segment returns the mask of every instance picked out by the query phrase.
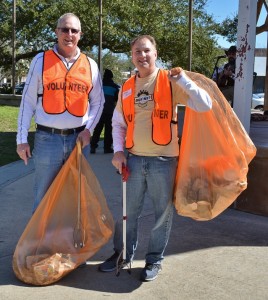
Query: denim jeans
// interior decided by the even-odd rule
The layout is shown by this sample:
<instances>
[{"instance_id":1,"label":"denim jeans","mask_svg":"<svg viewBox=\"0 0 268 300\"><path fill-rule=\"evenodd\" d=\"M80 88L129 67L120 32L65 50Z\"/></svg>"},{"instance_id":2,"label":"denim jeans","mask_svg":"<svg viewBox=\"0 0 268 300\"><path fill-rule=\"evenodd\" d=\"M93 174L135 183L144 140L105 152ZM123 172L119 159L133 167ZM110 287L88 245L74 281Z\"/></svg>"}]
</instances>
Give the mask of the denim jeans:
<instances>
[{"instance_id":1,"label":"denim jeans","mask_svg":"<svg viewBox=\"0 0 268 300\"><path fill-rule=\"evenodd\" d=\"M163 255L168 241L171 229L174 209L172 200L174 183L178 159L177 157L154 157L138 156L129 154L127 165L130 171L130 175L127 182L126 189L127 194L126 205L127 216L126 225L126 240L127 260L132 260L134 256L138 243L138 221L143 208L145 193L152 201L154 210L155 220L154 227L152 228L147 253L145 259L147 263L161 263L164 257ZM114 250L121 253L123 245L122 220L116 222L114 238Z\"/></svg>"},{"instance_id":2,"label":"denim jeans","mask_svg":"<svg viewBox=\"0 0 268 300\"><path fill-rule=\"evenodd\" d=\"M33 154L35 166L34 193L34 197L33 212L34 212L44 196L54 179L57 175L61 168L68 158L74 148L76 144L78 133L69 135L67 136L45 132L46 131L36 130L35 137ZM88 146L83 149L84 156L88 157L89 152L89 148Z\"/></svg>"}]
</instances>

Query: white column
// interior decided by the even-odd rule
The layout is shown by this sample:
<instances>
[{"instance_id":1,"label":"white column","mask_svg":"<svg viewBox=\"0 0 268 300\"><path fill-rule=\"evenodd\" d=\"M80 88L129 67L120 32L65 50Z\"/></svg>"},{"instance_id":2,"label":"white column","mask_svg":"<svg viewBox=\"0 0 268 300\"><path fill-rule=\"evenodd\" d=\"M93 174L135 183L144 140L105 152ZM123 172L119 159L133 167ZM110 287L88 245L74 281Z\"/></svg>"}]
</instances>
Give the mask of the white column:
<instances>
[{"instance_id":1,"label":"white column","mask_svg":"<svg viewBox=\"0 0 268 300\"><path fill-rule=\"evenodd\" d=\"M252 92L254 64L254 55L256 35L256 22L257 4L257 0L239 0L238 22L237 43L236 73L234 96L234 101L233 108L238 117L245 128L246 131L249 132L250 126L250 118L251 104Z\"/></svg>"}]
</instances>

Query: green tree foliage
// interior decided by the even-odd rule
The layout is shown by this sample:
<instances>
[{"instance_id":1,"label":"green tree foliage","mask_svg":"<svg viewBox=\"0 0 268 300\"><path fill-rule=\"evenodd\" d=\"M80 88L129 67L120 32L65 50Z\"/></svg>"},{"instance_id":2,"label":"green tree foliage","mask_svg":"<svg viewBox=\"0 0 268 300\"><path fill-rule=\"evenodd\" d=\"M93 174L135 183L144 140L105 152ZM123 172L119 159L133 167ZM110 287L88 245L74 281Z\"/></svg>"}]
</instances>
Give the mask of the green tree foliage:
<instances>
[{"instance_id":1,"label":"green tree foliage","mask_svg":"<svg viewBox=\"0 0 268 300\"><path fill-rule=\"evenodd\" d=\"M189 31L189 22L188 18L189 0L174 1L170 0L146 1L141 0L129 1L120 0L109 2L109 7L104 5L104 40L103 45L115 52L125 52L129 51L129 42L138 35L143 34L149 34L155 36L158 46L158 54L162 61L170 66L181 66L187 69L188 65ZM205 0L194 1L193 13L194 17L193 28L193 41L192 70L200 72L209 75L213 67L213 60L217 53L217 45L213 35L215 32L215 23L211 17L205 12L204 8L207 1Z\"/></svg>"},{"instance_id":2,"label":"green tree foliage","mask_svg":"<svg viewBox=\"0 0 268 300\"><path fill-rule=\"evenodd\" d=\"M7 70L10 65L7 68L7 59L11 59L11 50L12 50L10 42L11 42L11 28L10 24L12 23L12 18L11 9L9 1L2 1L0 8L0 29L1 33L0 38L0 54L1 52L0 59L0 80L2 79L1 77L5 77ZM9 65L11 62L10 60Z\"/></svg>"},{"instance_id":3,"label":"green tree foliage","mask_svg":"<svg viewBox=\"0 0 268 300\"><path fill-rule=\"evenodd\" d=\"M238 14L237 14L231 18L229 17L228 17L222 21L222 23L217 24L216 31L217 34L224 36L229 43L235 43L237 39L237 35L238 19Z\"/></svg>"},{"instance_id":4,"label":"green tree foliage","mask_svg":"<svg viewBox=\"0 0 268 300\"><path fill-rule=\"evenodd\" d=\"M103 1L103 47L114 53L121 53L130 54L130 41L139 34L149 34L154 36L158 45L158 54L162 61L169 66L181 66L187 70L188 64L188 44L189 28L188 11L189 0L183 0L178 1L172 0L116 0L110 1ZM71 0L16 0L17 6L16 15L17 19L16 28L16 52L17 60L30 59L39 52L51 48L56 41L56 37L54 33L58 17L67 12L73 12L81 19L83 35L79 45L82 50L88 52L98 45L99 37L99 9L97 0L81 0L77 1ZM216 31L216 24L211 16L206 13L205 6L208 0L194 0L193 5L193 37L192 70L209 75L213 68L214 58L218 53L217 45L214 35ZM10 52L12 25L12 0L4 0L0 7L0 28L1 32L0 43L0 50L2 54L0 58L0 66L6 66L10 68L11 62L11 50ZM110 60L113 55L109 55Z\"/></svg>"},{"instance_id":5,"label":"green tree foliage","mask_svg":"<svg viewBox=\"0 0 268 300\"><path fill-rule=\"evenodd\" d=\"M117 84L121 85L126 79L130 75L131 69L132 71L134 67L132 63L130 58L125 55L119 54L114 53L110 51L103 51L102 62L103 71L105 70L103 69L108 69L112 70L114 76L113 79ZM98 56L97 49L93 49L93 51L85 51L85 53L96 61L98 60ZM127 74L123 74L122 72L129 73Z\"/></svg>"}]
</instances>

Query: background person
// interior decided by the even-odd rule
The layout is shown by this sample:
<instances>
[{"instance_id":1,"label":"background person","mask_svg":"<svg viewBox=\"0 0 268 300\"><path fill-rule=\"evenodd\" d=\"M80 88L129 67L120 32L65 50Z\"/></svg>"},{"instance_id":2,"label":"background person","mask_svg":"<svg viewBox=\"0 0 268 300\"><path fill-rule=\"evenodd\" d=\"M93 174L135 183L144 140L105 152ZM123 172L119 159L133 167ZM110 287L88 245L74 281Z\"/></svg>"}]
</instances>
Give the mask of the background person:
<instances>
[{"instance_id":1,"label":"background person","mask_svg":"<svg viewBox=\"0 0 268 300\"><path fill-rule=\"evenodd\" d=\"M186 105L195 111L202 112L210 110L212 105L209 95L189 78L181 68L172 69L169 73L156 67L157 52L154 37L147 35L137 37L131 42L132 62L138 70L138 74L133 76L124 83L120 91L116 108L113 115L113 128L114 156L111 163L122 173L122 165L128 166L130 173L127 183L127 218L126 225L127 229L126 240L127 262L132 261L138 244L138 220L142 210L145 194L152 200L155 214L155 222L151 232L148 248L145 258L145 267L141 270L140 280L145 281L151 281L155 279L162 268L162 261L164 257L164 253L170 234L174 209L172 201L173 197L173 190L179 152L176 107L179 102ZM122 219L116 223L114 238L114 254L99 266L100 271L107 272L115 270L120 253L123 248L122 225ZM123 150L127 148L127 157Z\"/></svg>"},{"instance_id":2,"label":"background person","mask_svg":"<svg viewBox=\"0 0 268 300\"><path fill-rule=\"evenodd\" d=\"M236 54L237 50L236 46L232 46L226 51L225 52L228 59L228 63L216 68L212 78L217 84L219 88L232 107L233 105L234 90L235 76L235 72Z\"/></svg>"},{"instance_id":3,"label":"background person","mask_svg":"<svg viewBox=\"0 0 268 300\"><path fill-rule=\"evenodd\" d=\"M36 124L36 129L34 145L35 180L34 187L34 198L33 212L37 207L48 188L69 156L76 144L77 138L81 141L85 156L89 153L90 136L100 117L103 108L104 98L101 80L97 65L93 60L81 53L77 45L81 37L81 26L79 18L70 12L60 17L57 23L56 33L58 42L53 49L39 54L32 61L23 93L18 119L17 146L17 153L26 165L31 152L27 139L32 117L34 117Z\"/></svg>"},{"instance_id":4,"label":"background person","mask_svg":"<svg viewBox=\"0 0 268 300\"><path fill-rule=\"evenodd\" d=\"M101 133L104 127L104 153L113 153L113 149L112 146L113 142L112 135L112 118L115 107L117 100L120 86L116 84L113 80L113 73L110 69L105 69L103 77L103 87L105 100L104 107L101 117L97 125L94 130L91 140L91 146L90 153L96 153L96 148L97 148Z\"/></svg>"}]
</instances>

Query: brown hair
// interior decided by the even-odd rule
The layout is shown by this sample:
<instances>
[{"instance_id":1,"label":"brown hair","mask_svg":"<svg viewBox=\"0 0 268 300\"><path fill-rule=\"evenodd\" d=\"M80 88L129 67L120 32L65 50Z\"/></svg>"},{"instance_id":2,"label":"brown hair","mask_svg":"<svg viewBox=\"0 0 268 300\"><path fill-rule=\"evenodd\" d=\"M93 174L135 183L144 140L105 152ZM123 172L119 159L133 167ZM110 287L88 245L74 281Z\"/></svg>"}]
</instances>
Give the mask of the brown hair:
<instances>
[{"instance_id":1,"label":"brown hair","mask_svg":"<svg viewBox=\"0 0 268 300\"><path fill-rule=\"evenodd\" d=\"M155 48L156 50L157 44L156 46L156 42L154 38L155 37L153 37L149 35L141 35L137 37L132 40L130 44L131 46L131 50L132 48L136 42L141 40L144 39L148 39L152 44Z\"/></svg>"}]
</instances>

